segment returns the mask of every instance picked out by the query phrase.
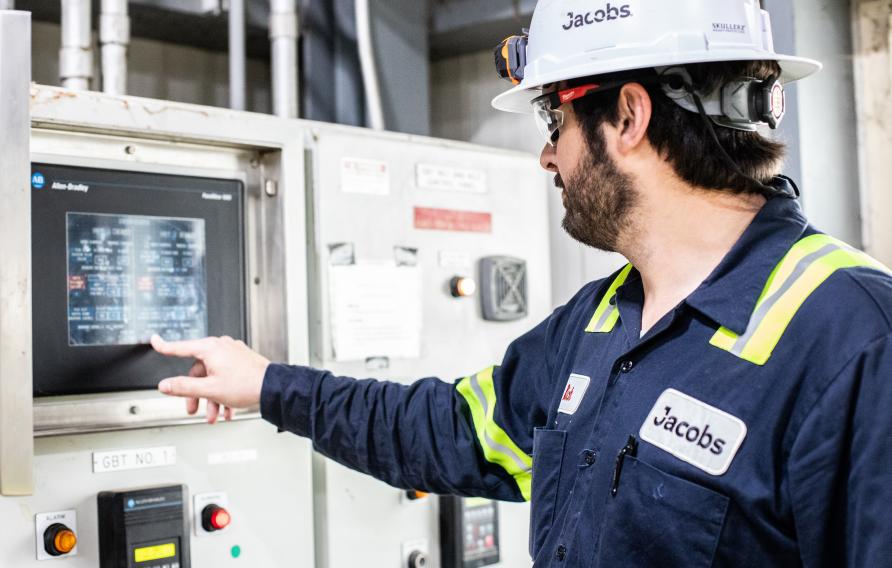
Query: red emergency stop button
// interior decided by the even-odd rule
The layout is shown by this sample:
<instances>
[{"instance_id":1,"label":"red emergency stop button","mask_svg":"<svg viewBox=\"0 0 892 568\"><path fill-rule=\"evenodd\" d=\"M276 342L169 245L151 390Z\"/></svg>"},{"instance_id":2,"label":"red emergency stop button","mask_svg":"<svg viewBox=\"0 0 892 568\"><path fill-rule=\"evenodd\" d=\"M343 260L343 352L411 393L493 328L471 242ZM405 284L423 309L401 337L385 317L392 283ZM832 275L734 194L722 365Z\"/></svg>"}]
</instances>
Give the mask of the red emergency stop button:
<instances>
[{"instance_id":1,"label":"red emergency stop button","mask_svg":"<svg viewBox=\"0 0 892 568\"><path fill-rule=\"evenodd\" d=\"M202 525L205 531L210 532L214 532L225 529L231 523L231 517L227 510L217 505L212 504L205 507L202 512Z\"/></svg>"},{"instance_id":2,"label":"red emergency stop button","mask_svg":"<svg viewBox=\"0 0 892 568\"><path fill-rule=\"evenodd\" d=\"M66 526L60 523L55 523L47 528L44 533L44 548L49 555L54 556L60 556L68 554L73 551L77 544L77 538L74 532Z\"/></svg>"}]
</instances>

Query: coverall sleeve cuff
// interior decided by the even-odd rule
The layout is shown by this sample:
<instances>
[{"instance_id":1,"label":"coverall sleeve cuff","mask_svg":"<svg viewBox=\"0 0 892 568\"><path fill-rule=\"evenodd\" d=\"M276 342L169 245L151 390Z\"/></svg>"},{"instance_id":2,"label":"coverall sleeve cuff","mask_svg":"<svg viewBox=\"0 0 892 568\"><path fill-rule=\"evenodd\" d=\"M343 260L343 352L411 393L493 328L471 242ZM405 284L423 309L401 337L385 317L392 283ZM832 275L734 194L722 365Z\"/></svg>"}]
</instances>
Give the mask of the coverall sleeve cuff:
<instances>
[{"instance_id":1,"label":"coverall sleeve cuff","mask_svg":"<svg viewBox=\"0 0 892 568\"><path fill-rule=\"evenodd\" d=\"M281 429L286 430L301 436L311 437L311 412L313 395L323 372L307 367L272 364L267 368L262 387L260 405L262 418Z\"/></svg>"}]
</instances>

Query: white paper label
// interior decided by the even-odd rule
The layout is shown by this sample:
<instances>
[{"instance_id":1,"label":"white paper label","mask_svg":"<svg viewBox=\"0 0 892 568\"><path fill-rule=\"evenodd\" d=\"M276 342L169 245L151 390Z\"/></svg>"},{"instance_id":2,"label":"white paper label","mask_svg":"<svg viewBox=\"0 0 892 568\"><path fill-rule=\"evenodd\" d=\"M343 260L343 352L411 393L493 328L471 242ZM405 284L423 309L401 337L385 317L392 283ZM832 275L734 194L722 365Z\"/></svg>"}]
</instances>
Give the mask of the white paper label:
<instances>
[{"instance_id":1,"label":"white paper label","mask_svg":"<svg viewBox=\"0 0 892 568\"><path fill-rule=\"evenodd\" d=\"M341 191L348 193L356 193L374 195L389 195L391 190L390 185L390 170L387 162L355 158L342 158L341 163Z\"/></svg>"},{"instance_id":2,"label":"white paper label","mask_svg":"<svg viewBox=\"0 0 892 568\"><path fill-rule=\"evenodd\" d=\"M590 377L575 374L571 374L565 387L559 407L558 412L571 415L575 413L578 409L590 383Z\"/></svg>"},{"instance_id":3,"label":"white paper label","mask_svg":"<svg viewBox=\"0 0 892 568\"><path fill-rule=\"evenodd\" d=\"M360 263L355 265L330 267L330 285L331 329L335 361L362 361L371 357L420 358L422 327L422 272L419 266L398 266L393 262L381 263Z\"/></svg>"},{"instance_id":4,"label":"white paper label","mask_svg":"<svg viewBox=\"0 0 892 568\"><path fill-rule=\"evenodd\" d=\"M421 163L416 166L416 184L419 189L449 191L467 193L488 193L487 175L484 171Z\"/></svg>"},{"instance_id":5,"label":"white paper label","mask_svg":"<svg viewBox=\"0 0 892 568\"><path fill-rule=\"evenodd\" d=\"M640 438L660 448L678 458L714 476L720 476L727 472L747 433L747 428L743 421L721 410L706 404L674 389L668 389L659 398L640 429Z\"/></svg>"},{"instance_id":6,"label":"white paper label","mask_svg":"<svg viewBox=\"0 0 892 568\"><path fill-rule=\"evenodd\" d=\"M140 449L131 449L107 452L93 452L93 473L100 473L171 466L176 464L176 447L163 447Z\"/></svg>"},{"instance_id":7,"label":"white paper label","mask_svg":"<svg viewBox=\"0 0 892 568\"><path fill-rule=\"evenodd\" d=\"M468 252L446 251L439 251L439 265L443 268L470 268L472 263L471 256Z\"/></svg>"},{"instance_id":8,"label":"white paper label","mask_svg":"<svg viewBox=\"0 0 892 568\"><path fill-rule=\"evenodd\" d=\"M246 449L233 451L212 453L208 455L208 465L218 465L234 463L239 463L257 461L258 459L258 453L256 449Z\"/></svg>"}]
</instances>

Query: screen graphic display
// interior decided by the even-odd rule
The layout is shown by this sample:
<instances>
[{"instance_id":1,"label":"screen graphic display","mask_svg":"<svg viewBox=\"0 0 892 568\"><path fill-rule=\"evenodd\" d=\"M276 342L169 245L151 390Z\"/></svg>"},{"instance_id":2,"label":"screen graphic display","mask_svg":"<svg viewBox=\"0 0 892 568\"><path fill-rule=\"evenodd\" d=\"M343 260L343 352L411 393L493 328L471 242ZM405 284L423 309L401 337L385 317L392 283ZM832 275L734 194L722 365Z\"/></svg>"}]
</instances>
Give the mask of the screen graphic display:
<instances>
[{"instance_id":1,"label":"screen graphic display","mask_svg":"<svg viewBox=\"0 0 892 568\"><path fill-rule=\"evenodd\" d=\"M245 253L245 185L241 180L177 175L41 163L33 163L32 179L31 206L32 223L33 365L35 397L88 394L156 389L159 379L188 373L192 361L158 355L148 343L154 333L170 341L199 339L211 336L227 336L247 341L247 316Z\"/></svg>"},{"instance_id":2,"label":"screen graphic display","mask_svg":"<svg viewBox=\"0 0 892 568\"><path fill-rule=\"evenodd\" d=\"M70 346L125 345L146 342L154 333L170 340L195 339L208 335L205 228L203 219L76 213L66 214L67 239L68 333Z\"/></svg>"}]
</instances>

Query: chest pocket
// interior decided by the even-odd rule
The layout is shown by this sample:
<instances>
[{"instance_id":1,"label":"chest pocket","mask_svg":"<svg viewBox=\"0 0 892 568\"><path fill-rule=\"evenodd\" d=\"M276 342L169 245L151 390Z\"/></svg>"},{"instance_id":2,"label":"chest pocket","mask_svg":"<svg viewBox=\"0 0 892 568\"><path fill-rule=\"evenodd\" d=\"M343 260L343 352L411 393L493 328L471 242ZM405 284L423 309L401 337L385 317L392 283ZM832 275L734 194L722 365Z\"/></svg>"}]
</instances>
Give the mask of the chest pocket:
<instances>
[{"instance_id":1,"label":"chest pocket","mask_svg":"<svg viewBox=\"0 0 892 568\"><path fill-rule=\"evenodd\" d=\"M729 503L728 497L707 488L669 474L633 457L626 457L618 492L615 497L609 495L597 554L599 567L634 566L639 568L673 566L692 568L708 567L712 565L719 536L724 523Z\"/></svg>"},{"instance_id":2,"label":"chest pocket","mask_svg":"<svg viewBox=\"0 0 892 568\"><path fill-rule=\"evenodd\" d=\"M536 558L554 522L556 502L567 435L566 431L537 428L534 432L532 480L532 512L530 520L530 533L529 544L531 557Z\"/></svg>"}]
</instances>

